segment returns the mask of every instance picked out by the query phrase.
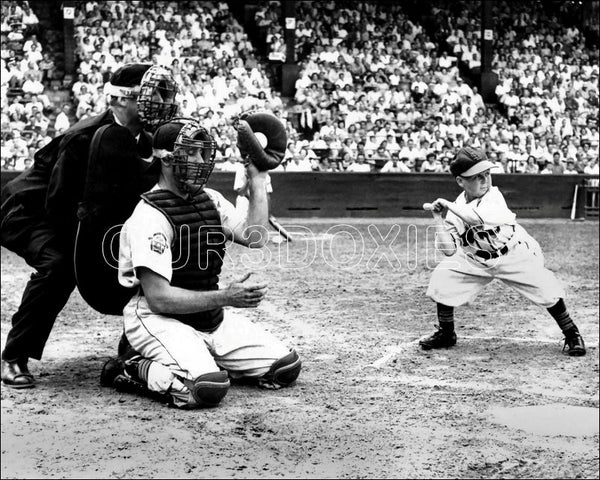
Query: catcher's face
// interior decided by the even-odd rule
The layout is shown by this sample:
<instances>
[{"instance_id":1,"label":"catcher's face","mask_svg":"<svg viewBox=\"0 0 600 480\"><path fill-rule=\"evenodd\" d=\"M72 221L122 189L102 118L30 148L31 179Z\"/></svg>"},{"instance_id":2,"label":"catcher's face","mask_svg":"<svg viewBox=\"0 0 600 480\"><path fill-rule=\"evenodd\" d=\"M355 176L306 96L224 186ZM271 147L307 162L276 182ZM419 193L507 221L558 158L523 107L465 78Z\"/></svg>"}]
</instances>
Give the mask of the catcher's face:
<instances>
[{"instance_id":1,"label":"catcher's face","mask_svg":"<svg viewBox=\"0 0 600 480\"><path fill-rule=\"evenodd\" d=\"M185 193L193 195L202 189L205 185L214 167L216 148L216 142L211 138L202 140L187 140L177 144L173 156L173 176L180 190Z\"/></svg>"}]
</instances>

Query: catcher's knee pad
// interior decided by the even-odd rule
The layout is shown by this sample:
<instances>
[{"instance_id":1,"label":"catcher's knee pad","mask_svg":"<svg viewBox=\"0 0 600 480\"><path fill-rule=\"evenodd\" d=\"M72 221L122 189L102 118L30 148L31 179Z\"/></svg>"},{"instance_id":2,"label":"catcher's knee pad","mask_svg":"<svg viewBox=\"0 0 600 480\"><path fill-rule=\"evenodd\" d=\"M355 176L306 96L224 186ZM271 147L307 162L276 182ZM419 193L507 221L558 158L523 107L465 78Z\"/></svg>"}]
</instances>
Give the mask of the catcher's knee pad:
<instances>
[{"instance_id":1,"label":"catcher's knee pad","mask_svg":"<svg viewBox=\"0 0 600 480\"><path fill-rule=\"evenodd\" d=\"M299 375L301 368L301 361L296 351L292 349L290 353L273 363L269 371L259 379L259 386L266 388L278 388L285 387L293 383Z\"/></svg>"},{"instance_id":2,"label":"catcher's knee pad","mask_svg":"<svg viewBox=\"0 0 600 480\"><path fill-rule=\"evenodd\" d=\"M204 374L198 377L193 381L185 383L189 388L193 398L200 407L213 407L219 404L226 394L230 386L230 383L227 372L221 371Z\"/></svg>"}]
</instances>

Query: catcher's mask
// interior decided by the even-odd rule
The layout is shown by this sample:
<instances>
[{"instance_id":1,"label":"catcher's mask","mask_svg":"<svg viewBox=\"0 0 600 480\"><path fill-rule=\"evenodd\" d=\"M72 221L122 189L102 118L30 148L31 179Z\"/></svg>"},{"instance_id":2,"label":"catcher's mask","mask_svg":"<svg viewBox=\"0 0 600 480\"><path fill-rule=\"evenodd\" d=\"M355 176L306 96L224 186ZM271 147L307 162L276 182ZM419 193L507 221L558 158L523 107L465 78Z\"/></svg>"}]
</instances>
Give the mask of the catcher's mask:
<instances>
[{"instance_id":1,"label":"catcher's mask","mask_svg":"<svg viewBox=\"0 0 600 480\"><path fill-rule=\"evenodd\" d=\"M174 180L181 191L188 194L193 195L204 187L214 167L217 145L212 136L196 120L189 118L176 118L158 127L153 138L154 155L162 159L168 159L172 167Z\"/></svg>"},{"instance_id":2,"label":"catcher's mask","mask_svg":"<svg viewBox=\"0 0 600 480\"><path fill-rule=\"evenodd\" d=\"M169 70L160 66L152 66L146 72L142 78L139 93L137 97L138 115L147 130L154 131L161 124L170 120L176 115L178 108L175 98L178 92L178 86Z\"/></svg>"}]
</instances>

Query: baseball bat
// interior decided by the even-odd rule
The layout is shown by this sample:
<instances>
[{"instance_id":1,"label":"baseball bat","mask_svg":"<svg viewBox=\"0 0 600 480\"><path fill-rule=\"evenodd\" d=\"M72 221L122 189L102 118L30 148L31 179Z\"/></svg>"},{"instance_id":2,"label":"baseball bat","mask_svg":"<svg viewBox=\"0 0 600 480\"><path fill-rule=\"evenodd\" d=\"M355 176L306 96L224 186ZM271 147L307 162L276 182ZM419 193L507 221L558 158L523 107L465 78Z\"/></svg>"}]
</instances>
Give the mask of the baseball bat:
<instances>
[{"instance_id":1,"label":"baseball bat","mask_svg":"<svg viewBox=\"0 0 600 480\"><path fill-rule=\"evenodd\" d=\"M577 183L575 186L573 197L571 212L570 218L571 220L575 220L576 211L577 205L577 201L579 186Z\"/></svg>"},{"instance_id":2,"label":"baseball bat","mask_svg":"<svg viewBox=\"0 0 600 480\"><path fill-rule=\"evenodd\" d=\"M269 222L279 233L281 235L289 242L293 241L292 237L288 231L279 223L275 216L271 215L269 217Z\"/></svg>"}]
</instances>

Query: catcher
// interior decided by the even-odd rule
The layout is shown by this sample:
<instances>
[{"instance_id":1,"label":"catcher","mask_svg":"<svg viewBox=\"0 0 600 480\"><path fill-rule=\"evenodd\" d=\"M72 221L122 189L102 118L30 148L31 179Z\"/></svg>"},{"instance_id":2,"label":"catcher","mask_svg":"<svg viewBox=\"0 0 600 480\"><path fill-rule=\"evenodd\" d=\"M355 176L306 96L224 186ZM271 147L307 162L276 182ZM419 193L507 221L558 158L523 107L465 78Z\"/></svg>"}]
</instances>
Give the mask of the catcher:
<instances>
[{"instance_id":1,"label":"catcher","mask_svg":"<svg viewBox=\"0 0 600 480\"><path fill-rule=\"evenodd\" d=\"M169 71L147 64L127 64L116 70L105 87L109 108L102 114L79 122L37 152L33 166L6 185L2 192L2 223L0 232L2 245L21 256L36 271L26 285L20 305L12 318L12 327L8 334L2 356L1 382L12 388L30 388L36 384L27 366L30 358L40 359L56 318L67 302L77 283L82 296L96 309L105 313L115 313L115 306L106 304L114 299L123 300L118 291L115 296L109 280L118 287L116 268L100 272L96 268L106 268L100 245L105 228L122 223L132 212L140 194L152 186L158 178L159 165L144 159L151 159L151 135L145 131L173 116L177 107L175 100L177 86Z\"/></svg>"},{"instance_id":2,"label":"catcher","mask_svg":"<svg viewBox=\"0 0 600 480\"><path fill-rule=\"evenodd\" d=\"M432 211L436 224L440 226L435 245L448 257L436 267L430 280L427 295L437 303L439 327L434 334L420 341L421 347L425 350L455 346L457 339L454 329L454 307L473 301L483 288L496 277L536 304L546 308L555 320L565 336L564 350L571 356L583 356L586 352L584 342L577 327L569 315L564 300L565 292L553 273L545 267L543 253L537 241L533 238L517 223L515 214L508 208L500 190L492 185L490 170L493 165L482 151L468 146L458 151L449 168L463 191L454 202L439 198L424 208Z\"/></svg>"},{"instance_id":3,"label":"catcher","mask_svg":"<svg viewBox=\"0 0 600 480\"><path fill-rule=\"evenodd\" d=\"M153 155L161 160L161 174L157 185L145 194L122 229L120 243L119 282L137 291L124 309L124 332L129 345L118 358L109 360L104 366L101 376L101 384L121 391L136 392L159 398L170 405L182 408L213 407L221 401L230 387L230 379L253 383L261 387L275 389L291 385L299 375L301 364L298 354L244 315L241 309L257 307L267 294L267 284L250 281L250 273L221 290L218 284L227 240L252 248L261 248L267 240L268 205L265 184L267 161L276 159L261 147L260 151L248 147L254 140L245 137L254 134L245 121L238 134L250 161L247 166L249 201L247 215L243 216L220 193L204 187L214 167L216 144L207 131L192 119L179 118L158 127L153 139Z\"/></svg>"}]
</instances>

